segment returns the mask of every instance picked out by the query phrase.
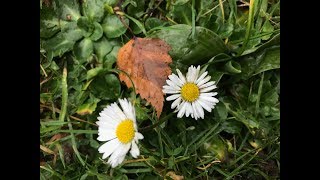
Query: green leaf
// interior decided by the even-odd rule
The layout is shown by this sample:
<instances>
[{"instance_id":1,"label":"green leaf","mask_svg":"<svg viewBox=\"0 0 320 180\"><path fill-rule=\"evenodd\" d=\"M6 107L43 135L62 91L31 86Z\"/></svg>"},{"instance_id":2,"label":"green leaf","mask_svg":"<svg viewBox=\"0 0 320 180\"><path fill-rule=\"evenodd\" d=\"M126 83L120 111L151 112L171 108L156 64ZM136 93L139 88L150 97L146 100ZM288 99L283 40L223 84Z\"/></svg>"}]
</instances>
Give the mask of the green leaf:
<instances>
[{"instance_id":1,"label":"green leaf","mask_svg":"<svg viewBox=\"0 0 320 180\"><path fill-rule=\"evenodd\" d=\"M62 0L64 1L59 0L55 0L56 4L57 4L57 8L59 16L60 19L68 21L76 21L81 17L80 12L79 5L77 1L78 0Z\"/></svg>"},{"instance_id":2,"label":"green leaf","mask_svg":"<svg viewBox=\"0 0 320 180\"><path fill-rule=\"evenodd\" d=\"M171 4L174 5L182 5L190 1L191 0L176 0Z\"/></svg>"},{"instance_id":3,"label":"green leaf","mask_svg":"<svg viewBox=\"0 0 320 180\"><path fill-rule=\"evenodd\" d=\"M135 0L136 4L136 6L133 6L131 3L127 8L127 13L138 18L142 16L144 13L145 0Z\"/></svg>"},{"instance_id":4,"label":"green leaf","mask_svg":"<svg viewBox=\"0 0 320 180\"><path fill-rule=\"evenodd\" d=\"M80 60L86 60L92 55L93 51L93 43L91 39L89 38L84 38L84 39L80 41L81 42L75 44L74 50L74 54L77 59Z\"/></svg>"},{"instance_id":5,"label":"green leaf","mask_svg":"<svg viewBox=\"0 0 320 180\"><path fill-rule=\"evenodd\" d=\"M143 24L141 22L134 18L127 15L125 15L125 16L134 22L136 26L140 29L140 32L137 31L133 33L137 34L141 32L141 31L145 34L143 35L147 35L146 31Z\"/></svg>"},{"instance_id":6,"label":"green leaf","mask_svg":"<svg viewBox=\"0 0 320 180\"><path fill-rule=\"evenodd\" d=\"M77 23L78 27L82 30L82 33L84 37L88 37L92 34L95 29L95 25L86 17L82 17L78 19Z\"/></svg>"},{"instance_id":7,"label":"green leaf","mask_svg":"<svg viewBox=\"0 0 320 180\"><path fill-rule=\"evenodd\" d=\"M77 22L70 22L68 23L64 26L63 27L61 30L61 31L64 35L67 40L74 41L74 42L79 40L83 37L82 34L81 29L77 26Z\"/></svg>"},{"instance_id":8,"label":"green leaf","mask_svg":"<svg viewBox=\"0 0 320 180\"><path fill-rule=\"evenodd\" d=\"M94 51L98 58L98 61L101 63L103 63L103 61L106 55L111 52L112 48L112 46L109 42L105 37L104 37L99 40L95 42L94 43Z\"/></svg>"},{"instance_id":9,"label":"green leaf","mask_svg":"<svg viewBox=\"0 0 320 180\"><path fill-rule=\"evenodd\" d=\"M101 21L103 16L104 16L104 1L102 0L85 0L83 4L82 5L84 15L88 17L88 18L97 22L99 22Z\"/></svg>"},{"instance_id":10,"label":"green leaf","mask_svg":"<svg viewBox=\"0 0 320 180\"><path fill-rule=\"evenodd\" d=\"M225 64L224 69L225 71L232 74L236 74L241 73L241 66L238 62L232 60L230 61L229 61Z\"/></svg>"},{"instance_id":11,"label":"green leaf","mask_svg":"<svg viewBox=\"0 0 320 180\"><path fill-rule=\"evenodd\" d=\"M223 121L227 119L228 113L228 112L225 105L223 104L225 103L218 103L215 107L214 111L215 117L219 119L221 121Z\"/></svg>"},{"instance_id":12,"label":"green leaf","mask_svg":"<svg viewBox=\"0 0 320 180\"><path fill-rule=\"evenodd\" d=\"M223 130L224 131L231 134L240 134L242 127L242 126L241 122L233 120L228 120L224 121L221 125L221 126Z\"/></svg>"},{"instance_id":13,"label":"green leaf","mask_svg":"<svg viewBox=\"0 0 320 180\"><path fill-rule=\"evenodd\" d=\"M261 37L262 40L268 40L271 36L272 34L270 33L274 31L274 26L272 26L269 20L266 20L263 26L262 27L262 33L269 33L271 34Z\"/></svg>"},{"instance_id":14,"label":"green leaf","mask_svg":"<svg viewBox=\"0 0 320 180\"><path fill-rule=\"evenodd\" d=\"M222 24L219 28L219 29L217 33L222 38L227 38L231 36L233 32L234 28L233 24L231 23L226 23Z\"/></svg>"},{"instance_id":15,"label":"green leaf","mask_svg":"<svg viewBox=\"0 0 320 180\"><path fill-rule=\"evenodd\" d=\"M99 67L94 68L87 71L87 80L89 80L96 76L102 72L103 72L103 67L99 66Z\"/></svg>"},{"instance_id":16,"label":"green leaf","mask_svg":"<svg viewBox=\"0 0 320 180\"><path fill-rule=\"evenodd\" d=\"M107 15L103 21L102 26L103 30L105 34L108 38L115 38L120 36L126 32L127 28L116 15ZM124 17L123 16L123 20L129 27L129 22L128 18Z\"/></svg>"},{"instance_id":17,"label":"green leaf","mask_svg":"<svg viewBox=\"0 0 320 180\"><path fill-rule=\"evenodd\" d=\"M97 106L97 103L100 102L100 99L99 99L92 97L87 101L87 102L78 107L78 108L76 112L77 114L81 115L92 114L95 110Z\"/></svg>"},{"instance_id":18,"label":"green leaf","mask_svg":"<svg viewBox=\"0 0 320 180\"><path fill-rule=\"evenodd\" d=\"M151 18L146 19L145 24L145 28L148 30L152 29L156 27L164 26L166 23L167 25L167 23L159 19L154 17L149 17Z\"/></svg>"},{"instance_id":19,"label":"green leaf","mask_svg":"<svg viewBox=\"0 0 320 180\"><path fill-rule=\"evenodd\" d=\"M202 145L204 145L204 149L208 152L213 154L217 156L217 157L220 161L224 161L227 157L227 149L226 145L219 136L215 136L213 139L208 142L206 142Z\"/></svg>"},{"instance_id":20,"label":"green leaf","mask_svg":"<svg viewBox=\"0 0 320 180\"><path fill-rule=\"evenodd\" d=\"M180 24L184 24L191 25L192 23L192 13L191 8L192 8L190 3L185 3L187 4L179 5L172 6L172 8L168 14L174 21Z\"/></svg>"},{"instance_id":21,"label":"green leaf","mask_svg":"<svg viewBox=\"0 0 320 180\"><path fill-rule=\"evenodd\" d=\"M258 52L253 55L249 55L243 58L240 62L242 68L242 72L241 74L242 78L246 79L250 77L258 74L262 72L274 69L276 69L280 68L280 48L279 46L275 46L273 47L267 48L262 51Z\"/></svg>"},{"instance_id":22,"label":"green leaf","mask_svg":"<svg viewBox=\"0 0 320 180\"><path fill-rule=\"evenodd\" d=\"M57 17L56 13L53 8L48 7L44 6L41 10L40 8L40 37L43 38L49 38L51 37L59 31L61 27L61 25L58 18ZM60 22L63 24L66 22Z\"/></svg>"},{"instance_id":23,"label":"green leaf","mask_svg":"<svg viewBox=\"0 0 320 180\"><path fill-rule=\"evenodd\" d=\"M120 48L120 46L114 46L111 52L105 56L104 67L107 68L112 68L112 65L116 62L117 58L117 55Z\"/></svg>"},{"instance_id":24,"label":"green leaf","mask_svg":"<svg viewBox=\"0 0 320 180\"><path fill-rule=\"evenodd\" d=\"M120 94L121 87L120 86L120 82L117 77L113 74L108 74L101 76L97 76L92 82L90 85L91 92L95 95L95 97L105 100L113 100L118 98Z\"/></svg>"},{"instance_id":25,"label":"green leaf","mask_svg":"<svg viewBox=\"0 0 320 180\"><path fill-rule=\"evenodd\" d=\"M94 27L94 30L90 37L92 39L90 40L96 41L102 37L103 35L103 31L102 27L99 23L95 22L93 23Z\"/></svg>"},{"instance_id":26,"label":"green leaf","mask_svg":"<svg viewBox=\"0 0 320 180\"><path fill-rule=\"evenodd\" d=\"M51 60L53 57L60 56L60 57L65 53L71 50L72 50L73 46L76 43L73 41L71 41L67 39L64 33L61 32L57 34L57 35L50 39L44 42L43 47L46 50L48 59Z\"/></svg>"},{"instance_id":27,"label":"green leaf","mask_svg":"<svg viewBox=\"0 0 320 180\"><path fill-rule=\"evenodd\" d=\"M208 29L201 27L196 26L195 37L193 40L191 36L191 31L192 27L187 25L180 24L164 28L151 34L150 36L155 38L159 38L164 40L170 45L172 49L169 53L174 60L186 65L197 64L205 63L207 59L212 57L218 54L223 53L227 51L227 49L224 43L218 35Z\"/></svg>"}]
</instances>

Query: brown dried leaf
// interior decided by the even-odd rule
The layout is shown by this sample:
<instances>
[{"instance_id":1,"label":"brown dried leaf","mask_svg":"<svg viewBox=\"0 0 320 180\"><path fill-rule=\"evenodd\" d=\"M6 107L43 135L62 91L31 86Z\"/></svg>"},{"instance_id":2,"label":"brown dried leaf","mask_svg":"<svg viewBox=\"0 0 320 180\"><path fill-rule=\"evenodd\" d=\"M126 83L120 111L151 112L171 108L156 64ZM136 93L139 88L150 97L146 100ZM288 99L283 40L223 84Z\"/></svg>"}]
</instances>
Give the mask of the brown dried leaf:
<instances>
[{"instance_id":1,"label":"brown dried leaf","mask_svg":"<svg viewBox=\"0 0 320 180\"><path fill-rule=\"evenodd\" d=\"M153 105L157 112L157 117L159 118L162 111L164 99L162 88L167 78L171 73L171 68L167 65L173 61L168 53L171 48L167 43L160 39L144 38L137 38L131 40L122 47L118 52L117 65L119 69L124 71L128 73L134 84L137 92L141 97L145 99ZM124 73L120 73L119 77L122 82L123 80L128 87L133 87L130 80Z\"/></svg>"},{"instance_id":2,"label":"brown dried leaf","mask_svg":"<svg viewBox=\"0 0 320 180\"><path fill-rule=\"evenodd\" d=\"M170 171L165 175L168 176L174 180L183 180L184 178L184 176L177 175L174 171Z\"/></svg>"}]
</instances>

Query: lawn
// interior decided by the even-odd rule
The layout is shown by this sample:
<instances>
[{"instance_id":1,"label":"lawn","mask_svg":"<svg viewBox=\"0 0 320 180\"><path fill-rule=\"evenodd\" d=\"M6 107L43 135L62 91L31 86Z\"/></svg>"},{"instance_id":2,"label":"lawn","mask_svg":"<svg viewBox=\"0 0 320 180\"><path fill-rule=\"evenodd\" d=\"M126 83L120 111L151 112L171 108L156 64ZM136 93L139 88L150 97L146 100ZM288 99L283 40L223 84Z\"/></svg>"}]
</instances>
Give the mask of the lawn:
<instances>
[{"instance_id":1,"label":"lawn","mask_svg":"<svg viewBox=\"0 0 320 180\"><path fill-rule=\"evenodd\" d=\"M280 179L280 0L102 0L40 0L40 179L175 179ZM114 126L116 130L111 136L119 141L121 145L109 146L109 126L118 120L122 122ZM119 147L127 147L131 149L124 150ZM114 107L120 106L120 112ZM109 157L105 151L112 153Z\"/></svg>"}]
</instances>

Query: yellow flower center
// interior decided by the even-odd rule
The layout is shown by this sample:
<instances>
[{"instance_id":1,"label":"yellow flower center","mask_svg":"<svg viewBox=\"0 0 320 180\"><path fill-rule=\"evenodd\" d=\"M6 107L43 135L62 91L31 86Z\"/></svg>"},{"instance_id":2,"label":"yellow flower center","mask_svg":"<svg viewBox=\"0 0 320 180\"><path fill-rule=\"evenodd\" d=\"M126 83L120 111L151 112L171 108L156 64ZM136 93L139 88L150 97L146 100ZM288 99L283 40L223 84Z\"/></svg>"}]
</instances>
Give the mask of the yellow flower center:
<instances>
[{"instance_id":1,"label":"yellow flower center","mask_svg":"<svg viewBox=\"0 0 320 180\"><path fill-rule=\"evenodd\" d=\"M200 92L198 86L196 84L192 83L187 83L183 85L181 89L181 94L182 98L186 101L191 102L195 101L199 96Z\"/></svg>"},{"instance_id":2,"label":"yellow flower center","mask_svg":"<svg viewBox=\"0 0 320 180\"><path fill-rule=\"evenodd\" d=\"M127 119L123 121L117 126L116 133L116 135L119 141L125 144L131 142L133 140L135 132L134 133L134 128L133 121L129 119Z\"/></svg>"}]
</instances>

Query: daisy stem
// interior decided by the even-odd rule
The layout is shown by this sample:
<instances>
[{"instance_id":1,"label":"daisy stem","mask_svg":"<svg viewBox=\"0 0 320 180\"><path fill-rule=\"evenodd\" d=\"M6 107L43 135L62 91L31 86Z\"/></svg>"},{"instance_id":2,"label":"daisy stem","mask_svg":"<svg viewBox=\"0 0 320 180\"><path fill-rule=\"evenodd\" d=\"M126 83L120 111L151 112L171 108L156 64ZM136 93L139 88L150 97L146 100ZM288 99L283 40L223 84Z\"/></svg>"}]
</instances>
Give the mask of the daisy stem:
<instances>
[{"instance_id":1,"label":"daisy stem","mask_svg":"<svg viewBox=\"0 0 320 180\"><path fill-rule=\"evenodd\" d=\"M67 83L67 63L65 62L63 70L62 83L61 81L62 91L62 99L61 112L59 117L59 121L64 121L66 115L67 107L68 94Z\"/></svg>"},{"instance_id":2,"label":"daisy stem","mask_svg":"<svg viewBox=\"0 0 320 180\"><path fill-rule=\"evenodd\" d=\"M146 127L140 128L139 127L139 132L142 131L147 131L152 129L160 125L172 117L173 113L171 113L161 119L156 123L152 125Z\"/></svg>"},{"instance_id":3,"label":"daisy stem","mask_svg":"<svg viewBox=\"0 0 320 180\"><path fill-rule=\"evenodd\" d=\"M120 73L120 72L125 74L129 79L132 85L134 94L136 96L134 97L135 99L137 94L136 93L135 86L133 82L128 73L122 70L118 69L113 69L115 70L109 70L112 72Z\"/></svg>"},{"instance_id":4,"label":"daisy stem","mask_svg":"<svg viewBox=\"0 0 320 180\"><path fill-rule=\"evenodd\" d=\"M79 151L78 151L76 142L74 134L72 131L73 131L73 128L70 120L68 116L67 118L68 122L69 122L68 124L70 132L71 137L72 147L76 155L83 166L85 166L85 162L84 161L81 157Z\"/></svg>"}]
</instances>

